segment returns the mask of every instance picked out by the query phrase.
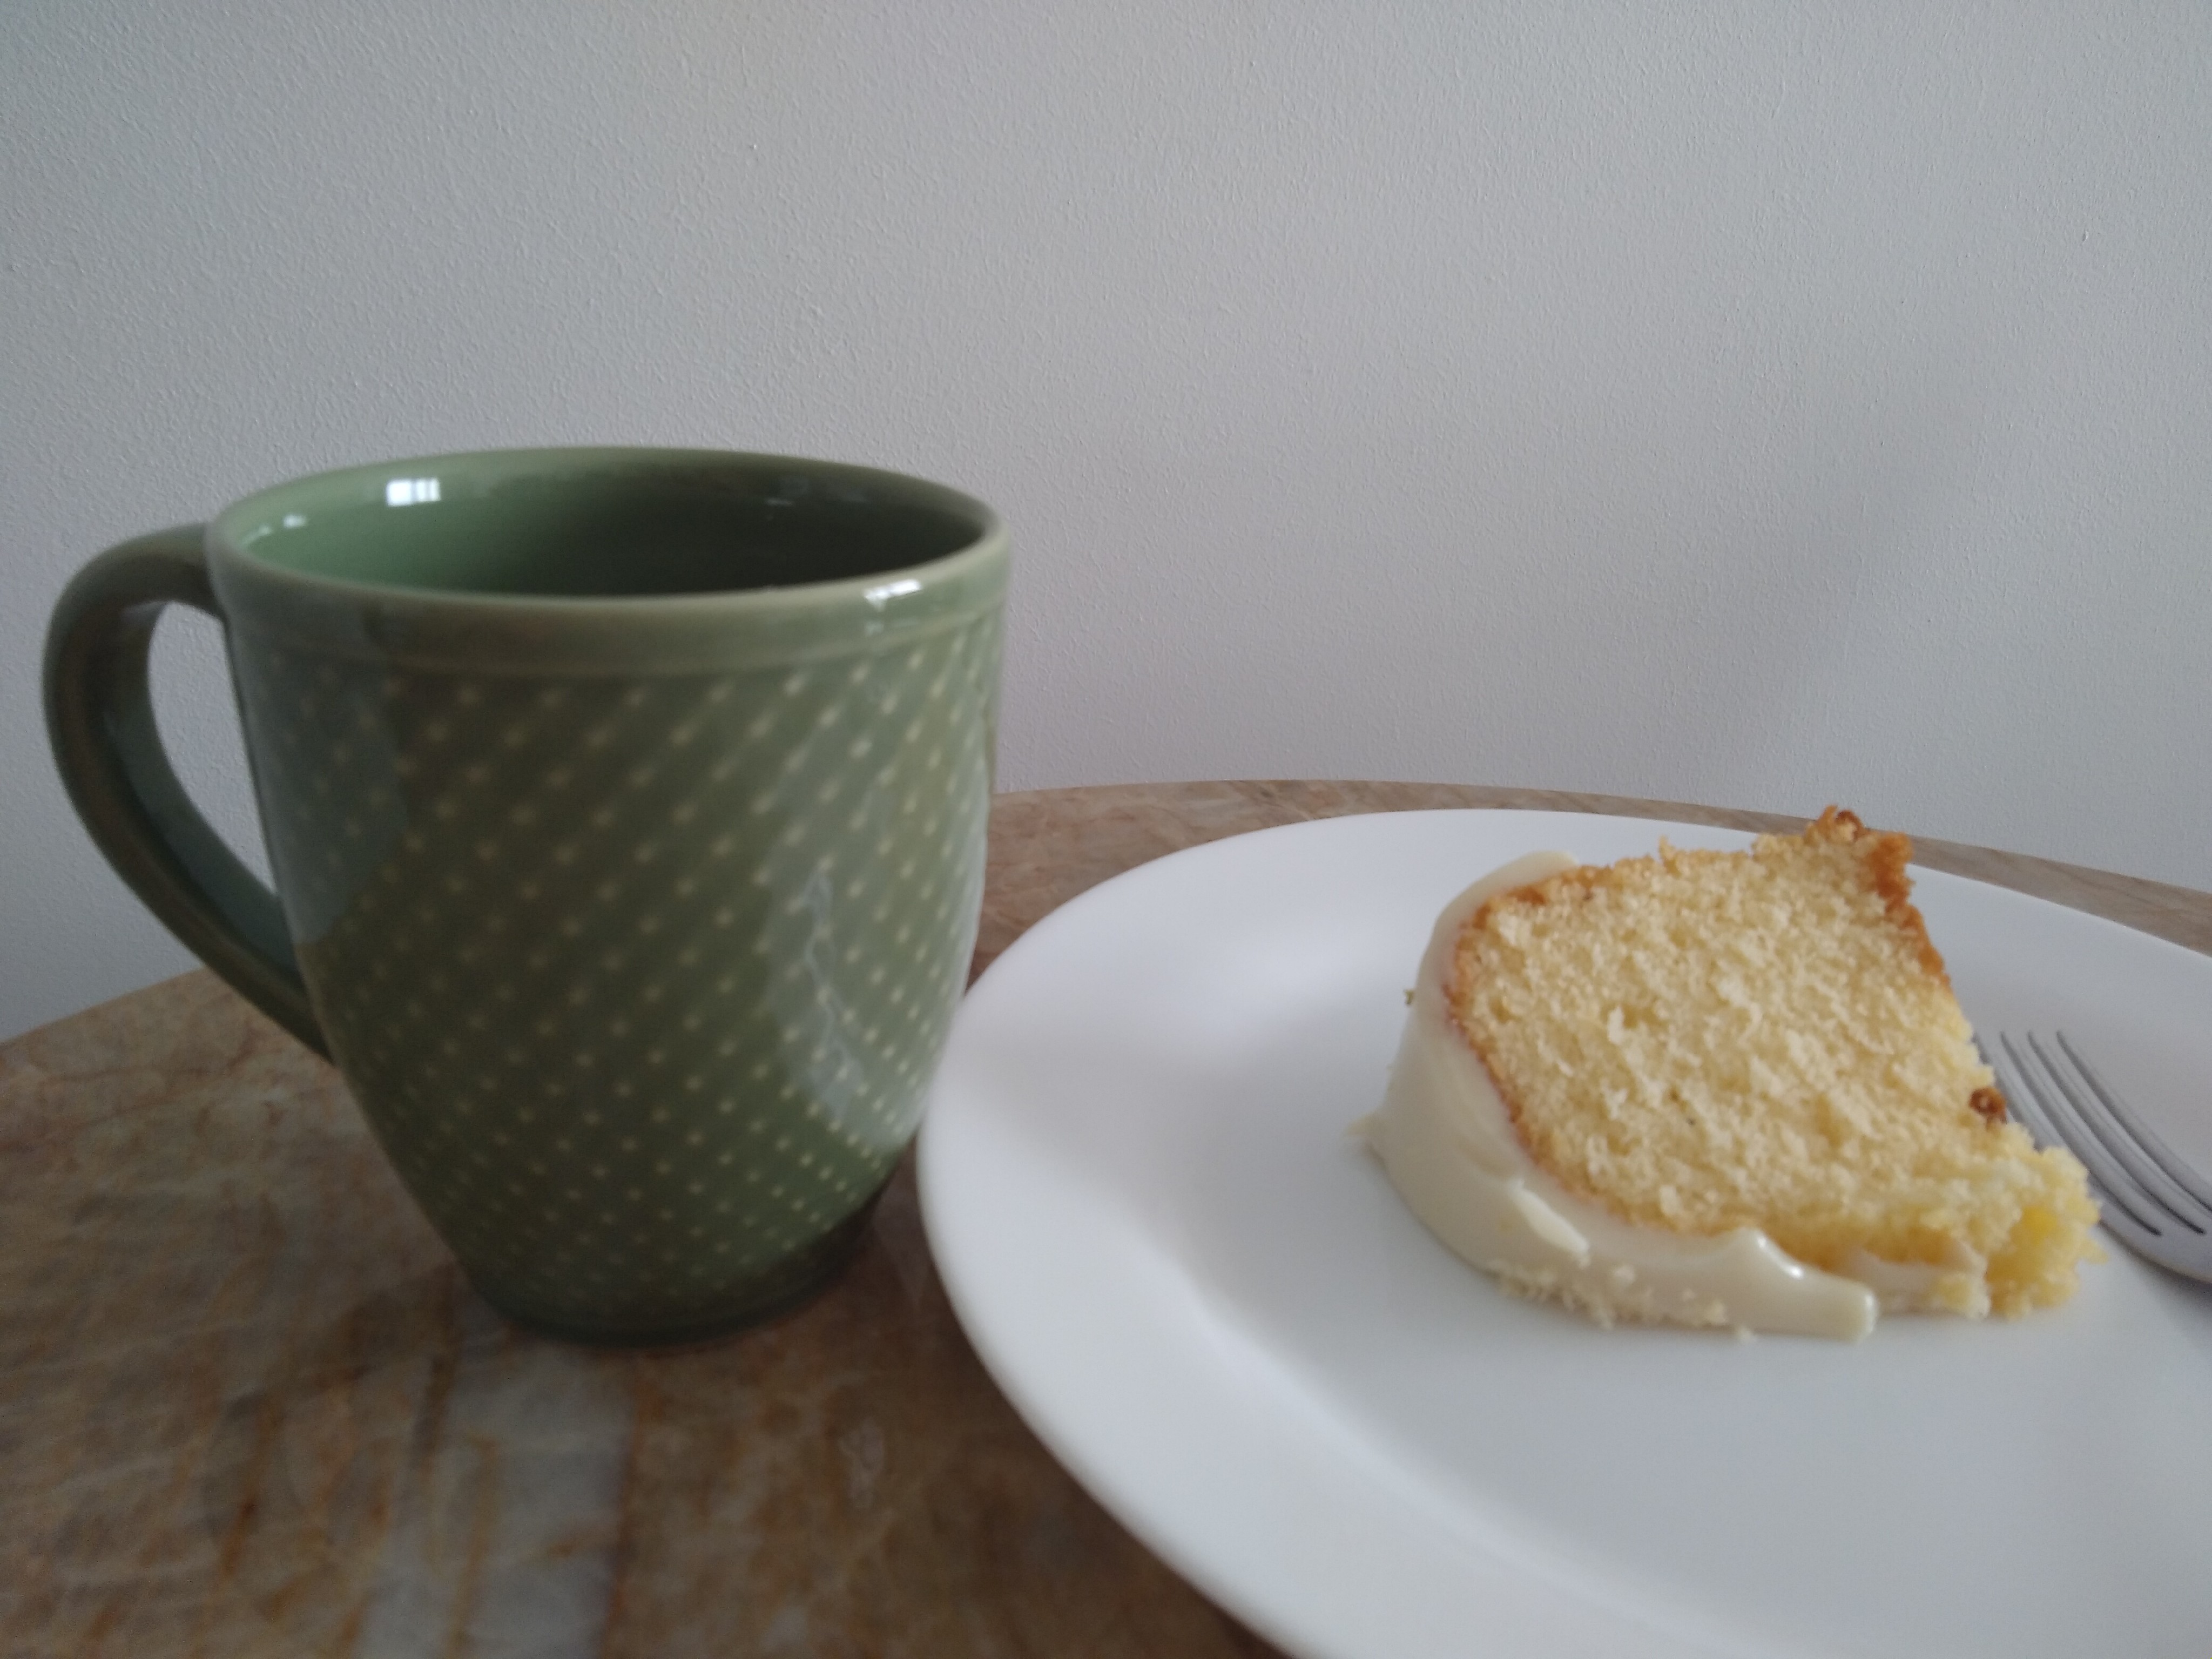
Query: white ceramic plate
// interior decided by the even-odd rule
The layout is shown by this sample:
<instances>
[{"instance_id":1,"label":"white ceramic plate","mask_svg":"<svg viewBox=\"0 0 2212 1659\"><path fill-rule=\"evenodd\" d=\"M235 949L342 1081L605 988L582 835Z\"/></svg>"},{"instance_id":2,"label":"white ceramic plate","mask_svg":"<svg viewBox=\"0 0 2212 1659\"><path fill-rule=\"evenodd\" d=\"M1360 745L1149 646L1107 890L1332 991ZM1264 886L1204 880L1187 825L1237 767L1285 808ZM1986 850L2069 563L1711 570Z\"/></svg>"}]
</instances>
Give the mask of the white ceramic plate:
<instances>
[{"instance_id":1,"label":"white ceramic plate","mask_svg":"<svg viewBox=\"0 0 2212 1659\"><path fill-rule=\"evenodd\" d=\"M1740 847L1746 837L1686 825L1571 815L1467 811L1394 814L1304 823L1212 844L1142 866L1071 902L1022 938L975 986L962 1012L921 1139L921 1193L936 1257L957 1310L993 1374L1042 1438L1102 1502L1190 1579L1286 1650L1324 1659L1484 1655L1523 1659L1917 1659L2196 1658L2212 1653L2212 1295L2112 1249L2068 1307L2015 1322L1892 1319L1862 1345L1594 1326L1504 1296L1430 1239L1344 1128L1379 1099L1412 975L1436 913L1468 881L1522 852L1554 846L1593 863L1676 843ZM2100 920L1972 882L1920 871L1917 896L1980 1030L2063 1025L2179 1148L2212 1170L2212 960Z\"/></svg>"}]
</instances>

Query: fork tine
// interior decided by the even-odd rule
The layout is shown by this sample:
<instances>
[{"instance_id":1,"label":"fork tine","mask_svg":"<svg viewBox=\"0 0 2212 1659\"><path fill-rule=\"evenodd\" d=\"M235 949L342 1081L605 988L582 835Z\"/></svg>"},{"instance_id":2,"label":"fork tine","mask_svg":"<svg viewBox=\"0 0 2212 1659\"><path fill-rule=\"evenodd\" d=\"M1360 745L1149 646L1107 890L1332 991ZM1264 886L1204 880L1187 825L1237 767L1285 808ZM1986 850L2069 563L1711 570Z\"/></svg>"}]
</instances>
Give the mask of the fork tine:
<instances>
[{"instance_id":1,"label":"fork tine","mask_svg":"<svg viewBox=\"0 0 2212 1659\"><path fill-rule=\"evenodd\" d=\"M2055 1032L2057 1042L2103 1105L2151 1159L2160 1173L2187 1195L2212 1213L2212 1186L2141 1120L2060 1030Z\"/></svg>"},{"instance_id":2,"label":"fork tine","mask_svg":"<svg viewBox=\"0 0 2212 1659\"><path fill-rule=\"evenodd\" d=\"M2045 1146L2066 1145L2018 1073L2017 1063L2007 1043L1994 1054L1984 1048L1984 1058L1996 1073L2012 1116L2027 1128L2038 1144Z\"/></svg>"},{"instance_id":3,"label":"fork tine","mask_svg":"<svg viewBox=\"0 0 2212 1659\"><path fill-rule=\"evenodd\" d=\"M2063 1146L2085 1164L2106 1232L2141 1256L2182 1275L2212 1285L2212 1210L2193 1218L2157 1199L2157 1187L2134 1180L2129 1169L2138 1166L2165 1178L2166 1188L2180 1204L2191 1204L2204 1183L2176 1158L2172 1172L2158 1167L2150 1147L2161 1158L2174 1156L2146 1130L2142 1145L2127 1139L2126 1129L2135 1120L2069 1040L2060 1035L2061 1052L2079 1073L2070 1077L2031 1032L2025 1035L2033 1062L2008 1033L1998 1032L1998 1053L1983 1049L1984 1057L1996 1071L2019 1120L2045 1146ZM2121 1109L2108 1115L2103 1109L2107 1102Z\"/></svg>"},{"instance_id":4,"label":"fork tine","mask_svg":"<svg viewBox=\"0 0 2212 1659\"><path fill-rule=\"evenodd\" d=\"M2150 1152L2128 1135L2129 1126L2104 1114L2087 1100L2063 1066L2054 1060L2032 1031L2027 1040L2079 1121L2127 1173L2139 1189L2179 1226L2202 1237L2206 1231L2207 1210L2162 1167ZM2077 1059L2069 1044L2065 1050L2069 1059ZM2094 1091L2101 1102L2103 1091Z\"/></svg>"},{"instance_id":5,"label":"fork tine","mask_svg":"<svg viewBox=\"0 0 2212 1659\"><path fill-rule=\"evenodd\" d=\"M2205 1241L2197 1236L2169 1226L2164 1232L2142 1222L2131 1210L2113 1200L2092 1180L2093 1194L2100 1200L2099 1224L2130 1250L2170 1269L2203 1280L2211 1267L2203 1255Z\"/></svg>"},{"instance_id":6,"label":"fork tine","mask_svg":"<svg viewBox=\"0 0 2212 1659\"><path fill-rule=\"evenodd\" d=\"M2065 1115L2057 1097L2037 1080L2036 1073L2021 1056L2008 1033L1999 1033L1999 1045L2011 1062L2009 1071L2025 1088L2021 1102L2033 1098L2048 1144L2062 1146L2073 1152L2087 1168L2105 1209L2118 1212L2154 1238L2162 1237L2163 1230L2154 1217L2156 1206L2146 1205L2136 1193L2125 1170L2113 1160L2101 1142ZM2152 1216L2141 1212L2150 1208Z\"/></svg>"}]
</instances>

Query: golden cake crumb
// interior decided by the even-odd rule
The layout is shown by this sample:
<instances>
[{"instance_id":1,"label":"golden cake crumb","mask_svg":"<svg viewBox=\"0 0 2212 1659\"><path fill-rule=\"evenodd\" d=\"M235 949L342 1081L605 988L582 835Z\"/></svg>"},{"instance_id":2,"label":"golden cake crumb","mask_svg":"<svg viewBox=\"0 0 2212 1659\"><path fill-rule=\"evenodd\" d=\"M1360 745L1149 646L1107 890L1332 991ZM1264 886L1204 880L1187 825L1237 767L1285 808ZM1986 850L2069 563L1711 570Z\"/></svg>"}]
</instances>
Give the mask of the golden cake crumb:
<instances>
[{"instance_id":1,"label":"golden cake crumb","mask_svg":"<svg viewBox=\"0 0 2212 1659\"><path fill-rule=\"evenodd\" d=\"M1459 935L1448 988L1451 1021L1488 1071L1526 1150L1569 1190L1632 1224L1671 1234L1715 1237L1750 1226L1805 1265L1873 1283L1899 1267L1917 1273L1916 1306L1967 1315L2014 1315L2063 1302L2075 1289L2077 1263L2100 1255L2090 1234L2098 1217L2079 1164L2062 1150L2039 1151L2006 1111L1910 891L1911 842L1832 807L1799 836L1763 836L1745 854L1674 848L1601 868L1577 867L1488 899Z\"/></svg>"}]
</instances>

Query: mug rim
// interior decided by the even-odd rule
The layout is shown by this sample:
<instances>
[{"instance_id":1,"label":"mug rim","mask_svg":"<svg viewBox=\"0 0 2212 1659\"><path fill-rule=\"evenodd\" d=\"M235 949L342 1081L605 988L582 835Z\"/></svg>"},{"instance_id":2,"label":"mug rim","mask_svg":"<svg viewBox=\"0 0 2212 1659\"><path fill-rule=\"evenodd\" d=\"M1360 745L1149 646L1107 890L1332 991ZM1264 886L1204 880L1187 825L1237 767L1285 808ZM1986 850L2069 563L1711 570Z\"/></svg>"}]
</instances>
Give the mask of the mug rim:
<instances>
[{"instance_id":1,"label":"mug rim","mask_svg":"<svg viewBox=\"0 0 2212 1659\"><path fill-rule=\"evenodd\" d=\"M251 493L220 510L204 527L210 574L227 622L348 657L504 672L690 672L843 653L965 622L1003 600L1008 536L1000 515L976 497L912 475L848 463L757 452L686 447L574 446L451 452L351 465L301 476ZM690 467L723 470L787 469L814 482L868 489L888 501L950 514L972 526L970 538L951 552L863 574L771 586L651 594L574 595L440 589L301 571L254 553L252 544L276 530L274 518L307 496L354 491L354 504L368 505L392 486L464 467L489 478L541 477L564 471L588 477Z\"/></svg>"}]
</instances>

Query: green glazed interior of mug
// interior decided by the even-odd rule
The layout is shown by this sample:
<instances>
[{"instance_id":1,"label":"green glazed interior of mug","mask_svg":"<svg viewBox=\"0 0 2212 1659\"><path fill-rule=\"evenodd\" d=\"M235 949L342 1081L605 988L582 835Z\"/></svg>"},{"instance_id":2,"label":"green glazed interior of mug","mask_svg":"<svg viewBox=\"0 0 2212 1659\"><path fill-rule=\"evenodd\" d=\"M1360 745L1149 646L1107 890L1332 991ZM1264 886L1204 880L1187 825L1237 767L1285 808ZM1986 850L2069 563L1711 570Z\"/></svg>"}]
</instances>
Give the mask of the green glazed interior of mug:
<instances>
[{"instance_id":1,"label":"green glazed interior of mug","mask_svg":"<svg viewBox=\"0 0 2212 1659\"><path fill-rule=\"evenodd\" d=\"M251 559L307 577L446 594L587 599L733 593L849 580L933 562L971 545L993 526L955 493L871 470L702 451L527 451L434 458L320 475L265 491L232 507L219 522L220 534Z\"/></svg>"}]
</instances>

